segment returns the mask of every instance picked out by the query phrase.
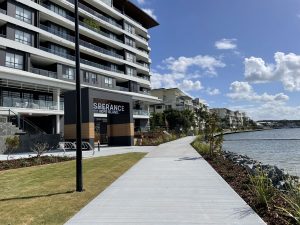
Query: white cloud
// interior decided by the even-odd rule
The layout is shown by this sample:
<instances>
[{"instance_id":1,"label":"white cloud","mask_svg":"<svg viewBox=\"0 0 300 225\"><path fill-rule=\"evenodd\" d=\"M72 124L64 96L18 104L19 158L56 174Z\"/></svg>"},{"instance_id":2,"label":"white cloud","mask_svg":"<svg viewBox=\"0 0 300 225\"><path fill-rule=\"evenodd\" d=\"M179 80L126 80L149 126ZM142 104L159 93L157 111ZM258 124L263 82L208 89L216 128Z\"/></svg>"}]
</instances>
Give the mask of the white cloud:
<instances>
[{"instance_id":1,"label":"white cloud","mask_svg":"<svg viewBox=\"0 0 300 225\"><path fill-rule=\"evenodd\" d=\"M279 103L283 103L289 100L289 96L288 96L283 93L278 93L274 95L271 95L267 93L264 93L260 95L254 91L253 87L247 82L242 82L236 81L231 84L230 89L231 92L227 94L228 97L234 100L241 101L260 102L265 103L275 103L273 102Z\"/></svg>"},{"instance_id":2,"label":"white cloud","mask_svg":"<svg viewBox=\"0 0 300 225\"><path fill-rule=\"evenodd\" d=\"M226 66L222 61L214 57L206 55L202 56L203 55L198 55L194 57L186 57L182 56L176 59L172 57L167 58L164 62L167 66L167 68L171 70L176 73L183 73L187 72L188 69L193 66L203 69L207 73L216 75L216 68L222 68Z\"/></svg>"},{"instance_id":3,"label":"white cloud","mask_svg":"<svg viewBox=\"0 0 300 225\"><path fill-rule=\"evenodd\" d=\"M211 96L213 96L221 94L220 90L216 88L212 89L213 88L207 88L206 91L207 94Z\"/></svg>"},{"instance_id":4,"label":"white cloud","mask_svg":"<svg viewBox=\"0 0 300 225\"><path fill-rule=\"evenodd\" d=\"M281 52L276 52L274 56L275 64L268 64L261 58L251 57L245 59L245 78L250 82L258 83L276 81L281 81L285 90L292 91L300 91L300 56L293 53L286 54Z\"/></svg>"},{"instance_id":5,"label":"white cloud","mask_svg":"<svg viewBox=\"0 0 300 225\"><path fill-rule=\"evenodd\" d=\"M141 9L150 16L156 20L157 20L157 17L154 13L154 9L146 8Z\"/></svg>"},{"instance_id":6,"label":"white cloud","mask_svg":"<svg viewBox=\"0 0 300 225\"><path fill-rule=\"evenodd\" d=\"M189 80L184 80L179 84L179 88L180 88L186 91L190 91L201 90L203 88L201 82L198 80L194 82L195 81Z\"/></svg>"},{"instance_id":7,"label":"white cloud","mask_svg":"<svg viewBox=\"0 0 300 225\"><path fill-rule=\"evenodd\" d=\"M138 4L142 5L145 4L146 1L144 0L137 0Z\"/></svg>"},{"instance_id":8,"label":"white cloud","mask_svg":"<svg viewBox=\"0 0 300 225\"><path fill-rule=\"evenodd\" d=\"M236 49L237 47L236 41L238 40L234 39L224 39L226 38L222 39L218 41L215 42L215 47L220 50L227 50Z\"/></svg>"}]
</instances>

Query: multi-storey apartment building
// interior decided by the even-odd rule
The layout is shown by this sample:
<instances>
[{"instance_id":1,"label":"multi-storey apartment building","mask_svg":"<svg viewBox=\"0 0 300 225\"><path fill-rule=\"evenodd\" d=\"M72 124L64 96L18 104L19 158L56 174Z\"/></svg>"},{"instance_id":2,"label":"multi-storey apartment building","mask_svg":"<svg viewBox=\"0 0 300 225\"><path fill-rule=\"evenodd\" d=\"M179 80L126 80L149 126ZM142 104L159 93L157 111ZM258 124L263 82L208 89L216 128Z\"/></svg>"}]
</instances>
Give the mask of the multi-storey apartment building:
<instances>
[{"instance_id":1,"label":"multi-storey apartment building","mask_svg":"<svg viewBox=\"0 0 300 225\"><path fill-rule=\"evenodd\" d=\"M160 103L151 105L150 110L151 112L155 112L160 113L164 111L169 109L182 110L188 109L189 110L193 110L194 108L193 101L192 103L193 98L178 88L170 88L168 89L162 88L158 89L155 89L151 90L151 95L157 97L163 101Z\"/></svg>"},{"instance_id":2,"label":"multi-storey apartment building","mask_svg":"<svg viewBox=\"0 0 300 225\"><path fill-rule=\"evenodd\" d=\"M227 126L234 129L240 127L244 126L249 121L249 117L246 116L246 113L237 111L232 111L228 109L224 108L212 108L214 109L210 109L211 114L212 113L215 113L219 118L223 119L224 122L227 123Z\"/></svg>"},{"instance_id":3,"label":"multi-storey apartment building","mask_svg":"<svg viewBox=\"0 0 300 225\"><path fill-rule=\"evenodd\" d=\"M75 89L74 4L73 0L0 0L0 110L11 109L20 116L26 118L43 130L50 133L63 133L64 97L64 92ZM158 102L158 98L150 96L150 74L149 70L151 62L149 55L150 50L148 29L159 25L155 20L128 0L79 0L81 68L81 77L82 87L90 87L111 93L117 93L132 96L134 120L136 129L143 129L147 127L149 116L149 105ZM105 115L95 116L95 128L105 130L106 119Z\"/></svg>"}]
</instances>

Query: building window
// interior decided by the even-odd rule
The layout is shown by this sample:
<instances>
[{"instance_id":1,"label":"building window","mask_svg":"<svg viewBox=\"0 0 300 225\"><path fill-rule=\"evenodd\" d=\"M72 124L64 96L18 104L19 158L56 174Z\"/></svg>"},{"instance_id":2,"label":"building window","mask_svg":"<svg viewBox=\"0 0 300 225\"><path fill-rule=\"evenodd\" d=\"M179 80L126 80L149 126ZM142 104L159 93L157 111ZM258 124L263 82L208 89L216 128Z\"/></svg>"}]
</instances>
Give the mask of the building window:
<instances>
[{"instance_id":1,"label":"building window","mask_svg":"<svg viewBox=\"0 0 300 225\"><path fill-rule=\"evenodd\" d=\"M24 57L21 55L16 54L12 53L8 53L7 51L6 55L5 66L8 67L22 70L23 68L24 61Z\"/></svg>"},{"instance_id":2,"label":"building window","mask_svg":"<svg viewBox=\"0 0 300 225\"><path fill-rule=\"evenodd\" d=\"M15 30L15 41L28 45L30 45L31 47L32 43L32 35L29 33L18 30Z\"/></svg>"},{"instance_id":3,"label":"building window","mask_svg":"<svg viewBox=\"0 0 300 225\"><path fill-rule=\"evenodd\" d=\"M68 67L64 66L63 69L63 74L62 76L64 79L75 80L75 69Z\"/></svg>"},{"instance_id":4,"label":"building window","mask_svg":"<svg viewBox=\"0 0 300 225\"><path fill-rule=\"evenodd\" d=\"M133 63L136 61L136 56L132 53L128 52L126 52L125 57L126 55L126 60L130 62L134 62Z\"/></svg>"},{"instance_id":5,"label":"building window","mask_svg":"<svg viewBox=\"0 0 300 225\"><path fill-rule=\"evenodd\" d=\"M89 73L88 72L84 72L83 75L83 81L87 83L89 83Z\"/></svg>"},{"instance_id":6,"label":"building window","mask_svg":"<svg viewBox=\"0 0 300 225\"><path fill-rule=\"evenodd\" d=\"M91 80L92 84L97 84L98 83L97 79L97 75L93 73L90 73L91 77Z\"/></svg>"},{"instance_id":7,"label":"building window","mask_svg":"<svg viewBox=\"0 0 300 225\"><path fill-rule=\"evenodd\" d=\"M65 10L62 8L56 5L52 4L50 6L50 10L64 17L68 16L67 15L67 14L66 10Z\"/></svg>"},{"instance_id":8,"label":"building window","mask_svg":"<svg viewBox=\"0 0 300 225\"><path fill-rule=\"evenodd\" d=\"M135 76L135 69L131 67L126 67L126 74L130 76Z\"/></svg>"},{"instance_id":9,"label":"building window","mask_svg":"<svg viewBox=\"0 0 300 225\"><path fill-rule=\"evenodd\" d=\"M15 18L30 24L32 24L32 12L26 9L22 8L18 6L16 6L16 14Z\"/></svg>"},{"instance_id":10,"label":"building window","mask_svg":"<svg viewBox=\"0 0 300 225\"><path fill-rule=\"evenodd\" d=\"M112 87L113 85L112 86L113 82L112 78L106 77L105 76L104 84L105 82L105 87Z\"/></svg>"},{"instance_id":11,"label":"building window","mask_svg":"<svg viewBox=\"0 0 300 225\"><path fill-rule=\"evenodd\" d=\"M51 52L52 52L61 56L66 56L68 52L67 53L67 49L65 49L65 48L54 44L50 44L50 46Z\"/></svg>"},{"instance_id":12,"label":"building window","mask_svg":"<svg viewBox=\"0 0 300 225\"><path fill-rule=\"evenodd\" d=\"M135 32L135 28L131 25L127 23L124 23L124 30L132 34L136 33Z\"/></svg>"},{"instance_id":13,"label":"building window","mask_svg":"<svg viewBox=\"0 0 300 225\"><path fill-rule=\"evenodd\" d=\"M126 36L125 37L125 44L131 46L131 47L135 47L135 41L132 39Z\"/></svg>"}]
</instances>

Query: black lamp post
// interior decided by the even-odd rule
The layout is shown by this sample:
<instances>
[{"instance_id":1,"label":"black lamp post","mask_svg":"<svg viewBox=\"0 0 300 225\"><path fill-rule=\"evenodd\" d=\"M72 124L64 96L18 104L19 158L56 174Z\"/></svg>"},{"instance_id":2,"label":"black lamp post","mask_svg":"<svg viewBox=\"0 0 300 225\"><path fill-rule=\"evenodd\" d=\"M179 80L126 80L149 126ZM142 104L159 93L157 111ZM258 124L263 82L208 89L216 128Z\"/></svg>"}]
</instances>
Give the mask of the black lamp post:
<instances>
[{"instance_id":1,"label":"black lamp post","mask_svg":"<svg viewBox=\"0 0 300 225\"><path fill-rule=\"evenodd\" d=\"M74 0L75 12L75 43L76 65L76 116L77 114L76 123L76 190L77 192L81 192L83 191L82 170L82 146L81 125L82 120L81 111L81 97L80 76L80 58L79 37L79 21L78 4L78 0Z\"/></svg>"}]
</instances>

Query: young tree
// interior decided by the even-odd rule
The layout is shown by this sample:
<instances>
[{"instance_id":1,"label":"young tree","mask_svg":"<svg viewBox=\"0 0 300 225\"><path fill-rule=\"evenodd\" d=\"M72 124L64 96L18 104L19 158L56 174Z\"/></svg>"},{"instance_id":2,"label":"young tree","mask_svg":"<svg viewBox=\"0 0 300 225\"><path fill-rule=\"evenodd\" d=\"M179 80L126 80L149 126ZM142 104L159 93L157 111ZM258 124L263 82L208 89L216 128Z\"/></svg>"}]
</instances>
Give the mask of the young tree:
<instances>
[{"instance_id":1,"label":"young tree","mask_svg":"<svg viewBox=\"0 0 300 225\"><path fill-rule=\"evenodd\" d=\"M220 126L219 118L218 118L216 114L212 114L208 116L205 126L204 135L205 133L205 139L207 143L208 141L209 147L210 156L213 157L214 154L221 151L223 140L223 132Z\"/></svg>"}]
</instances>

